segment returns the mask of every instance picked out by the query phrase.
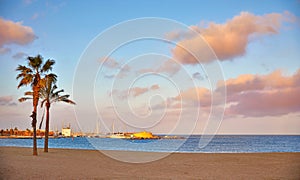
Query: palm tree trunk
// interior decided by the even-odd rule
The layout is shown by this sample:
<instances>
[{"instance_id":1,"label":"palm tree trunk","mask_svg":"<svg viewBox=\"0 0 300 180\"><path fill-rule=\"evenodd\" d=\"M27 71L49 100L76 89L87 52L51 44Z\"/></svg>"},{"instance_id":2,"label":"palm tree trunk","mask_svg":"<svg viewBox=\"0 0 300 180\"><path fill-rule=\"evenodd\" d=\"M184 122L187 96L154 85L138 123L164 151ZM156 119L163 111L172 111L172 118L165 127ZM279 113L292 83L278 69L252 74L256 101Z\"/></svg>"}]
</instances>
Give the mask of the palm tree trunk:
<instances>
[{"instance_id":1,"label":"palm tree trunk","mask_svg":"<svg viewBox=\"0 0 300 180\"><path fill-rule=\"evenodd\" d=\"M34 109L31 116L32 118L33 135L33 155L38 155L37 150L37 135L36 131L37 115L37 109L39 97L39 88L38 86L34 86L33 89L33 105Z\"/></svg>"},{"instance_id":2,"label":"palm tree trunk","mask_svg":"<svg viewBox=\"0 0 300 180\"><path fill-rule=\"evenodd\" d=\"M45 135L44 150L44 152L48 152L48 146L49 130L49 116L50 104L47 100L46 105L46 120Z\"/></svg>"},{"instance_id":3,"label":"palm tree trunk","mask_svg":"<svg viewBox=\"0 0 300 180\"><path fill-rule=\"evenodd\" d=\"M31 116L32 118L33 135L33 155L38 155L37 150L37 138L36 134L37 136L36 129L36 121L37 123L36 118L36 107L34 107L34 111L33 111Z\"/></svg>"}]
</instances>

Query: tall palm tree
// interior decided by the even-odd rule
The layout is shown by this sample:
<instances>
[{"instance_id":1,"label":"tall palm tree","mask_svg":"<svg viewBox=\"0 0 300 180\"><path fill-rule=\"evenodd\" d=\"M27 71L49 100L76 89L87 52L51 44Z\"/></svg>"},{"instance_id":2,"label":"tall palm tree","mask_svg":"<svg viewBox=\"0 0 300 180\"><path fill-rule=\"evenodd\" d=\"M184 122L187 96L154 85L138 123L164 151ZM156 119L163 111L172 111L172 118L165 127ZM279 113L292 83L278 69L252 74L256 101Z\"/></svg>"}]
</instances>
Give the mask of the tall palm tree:
<instances>
[{"instance_id":1,"label":"tall palm tree","mask_svg":"<svg viewBox=\"0 0 300 180\"><path fill-rule=\"evenodd\" d=\"M63 89L59 90L57 90L57 86L53 83L56 81L54 81L50 78L45 78L46 80L45 86L41 89L40 93L40 97L43 99L41 103L41 106L42 108L45 103L46 111L46 120L45 135L44 152L48 152L48 146L49 128L49 122L50 108L52 103L57 102L63 102L71 104L75 104L75 102L69 99L68 99L70 95L60 95L61 92L65 92L64 91Z\"/></svg>"},{"instance_id":2,"label":"tall palm tree","mask_svg":"<svg viewBox=\"0 0 300 180\"><path fill-rule=\"evenodd\" d=\"M37 148L36 133L37 113L37 109L39 98L39 93L40 89L43 85L42 78L47 72L52 70L52 66L56 63L54 62L56 61L48 59L43 65L43 57L40 55L38 55L34 57L27 57L28 65L29 66L18 65L17 69L15 70L21 72L17 75L16 80L21 79L19 85L16 87L19 88L23 86L31 85L33 93L32 92L33 106L33 111L30 117L32 118L32 123L31 123L33 130L33 155L37 155ZM51 74L52 77L55 74Z\"/></svg>"}]
</instances>

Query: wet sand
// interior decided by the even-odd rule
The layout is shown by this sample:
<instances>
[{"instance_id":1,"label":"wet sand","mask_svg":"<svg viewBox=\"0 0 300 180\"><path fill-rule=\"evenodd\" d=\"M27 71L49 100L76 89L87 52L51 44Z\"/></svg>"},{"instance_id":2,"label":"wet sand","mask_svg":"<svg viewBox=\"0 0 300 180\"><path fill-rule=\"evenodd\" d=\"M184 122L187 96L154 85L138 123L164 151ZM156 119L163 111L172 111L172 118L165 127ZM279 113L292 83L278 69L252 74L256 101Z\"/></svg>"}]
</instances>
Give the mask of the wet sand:
<instances>
[{"instance_id":1,"label":"wet sand","mask_svg":"<svg viewBox=\"0 0 300 180\"><path fill-rule=\"evenodd\" d=\"M220 154L208 153L174 153L162 159L156 161L145 163L127 163L118 161L107 156L98 151L88 150L50 149L48 154L39 149L39 156L32 156L32 148L0 147L0 179L300 179L300 153L224 153ZM146 156L150 157L156 153L138 152L130 152L122 151L121 155L133 157Z\"/></svg>"}]
</instances>

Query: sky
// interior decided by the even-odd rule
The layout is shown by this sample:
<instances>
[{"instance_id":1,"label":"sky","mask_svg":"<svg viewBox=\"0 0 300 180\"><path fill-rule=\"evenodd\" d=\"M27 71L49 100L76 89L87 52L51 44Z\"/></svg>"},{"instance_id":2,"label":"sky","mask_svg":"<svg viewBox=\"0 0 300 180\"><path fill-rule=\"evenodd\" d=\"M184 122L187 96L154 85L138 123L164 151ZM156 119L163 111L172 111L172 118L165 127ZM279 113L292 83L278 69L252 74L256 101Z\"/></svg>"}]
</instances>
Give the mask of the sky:
<instances>
[{"instance_id":1,"label":"sky","mask_svg":"<svg viewBox=\"0 0 300 180\"><path fill-rule=\"evenodd\" d=\"M52 71L58 75L58 87L64 90L77 105L56 103L51 106L50 128L54 130L70 124L74 131L95 132L97 128L104 133L115 131L137 131L146 130L154 133L179 134L300 134L300 18L300 0L257 1L219 0L207 1L179 1L169 0L140 1L136 0L116 1L74 1L0 0L0 128L4 129L17 127L21 129L31 128L30 116L32 109L32 102L18 102L18 98L22 97L25 91L30 90L30 86L17 89L16 68L19 64L26 65L26 57L40 54L46 59L54 59L56 63ZM38 115L40 121L44 109L39 108Z\"/></svg>"}]
</instances>

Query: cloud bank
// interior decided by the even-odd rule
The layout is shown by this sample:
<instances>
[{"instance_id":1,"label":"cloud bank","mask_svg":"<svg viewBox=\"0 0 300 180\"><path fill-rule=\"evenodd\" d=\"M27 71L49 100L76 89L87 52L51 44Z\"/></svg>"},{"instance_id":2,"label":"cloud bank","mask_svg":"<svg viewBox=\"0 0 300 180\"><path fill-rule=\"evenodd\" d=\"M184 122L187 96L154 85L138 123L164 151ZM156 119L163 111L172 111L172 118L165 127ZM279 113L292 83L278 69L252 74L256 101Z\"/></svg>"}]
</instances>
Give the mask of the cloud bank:
<instances>
[{"instance_id":1,"label":"cloud bank","mask_svg":"<svg viewBox=\"0 0 300 180\"><path fill-rule=\"evenodd\" d=\"M219 83L218 87L215 91L216 95L216 102L218 102L219 90L222 86L226 86L227 90L227 106L225 112L226 116L233 116L240 115L246 117L259 117L270 116L287 115L285 114L300 112L300 69L291 76L284 76L280 70L278 70L266 75L255 75L249 74L241 75L236 78L229 79L224 83ZM176 102L182 102L183 105L187 104L191 104L197 107L203 108L208 111L210 106L218 106L218 104L212 104L211 94L211 90L206 88L194 87L181 92L176 97L172 98L173 102L168 104L176 104Z\"/></svg>"},{"instance_id":2,"label":"cloud bank","mask_svg":"<svg viewBox=\"0 0 300 180\"><path fill-rule=\"evenodd\" d=\"M283 76L281 71L278 70L271 73L271 74L259 76L260 75L244 75L240 76L235 79L231 79L226 82L228 94L228 103L231 103L227 110L227 114L237 114L250 117L283 115L300 111L300 68L294 75L290 76Z\"/></svg>"}]
</instances>

